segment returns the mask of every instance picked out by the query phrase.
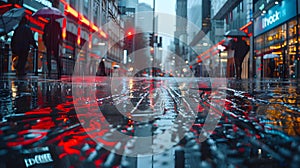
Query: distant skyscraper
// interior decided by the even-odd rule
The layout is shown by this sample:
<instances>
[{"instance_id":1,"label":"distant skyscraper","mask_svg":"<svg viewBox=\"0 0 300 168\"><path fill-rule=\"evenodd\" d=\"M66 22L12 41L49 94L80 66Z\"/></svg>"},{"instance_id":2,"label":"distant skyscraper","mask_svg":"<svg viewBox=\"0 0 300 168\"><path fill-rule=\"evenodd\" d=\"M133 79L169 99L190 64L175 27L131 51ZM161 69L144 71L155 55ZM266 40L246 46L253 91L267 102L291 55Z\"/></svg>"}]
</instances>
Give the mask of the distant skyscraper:
<instances>
[{"instance_id":1,"label":"distant skyscraper","mask_svg":"<svg viewBox=\"0 0 300 168\"><path fill-rule=\"evenodd\" d=\"M185 59L186 59L185 50L186 52L186 50L183 44L187 42L187 1L185 0L177 0L176 5L176 16L177 14L176 24L175 37L174 41L175 49L175 53Z\"/></svg>"},{"instance_id":2,"label":"distant skyscraper","mask_svg":"<svg viewBox=\"0 0 300 168\"><path fill-rule=\"evenodd\" d=\"M138 14L137 12L136 24L136 28L140 29L143 32L152 32L153 30L153 8L149 5L145 3L139 3L137 8Z\"/></svg>"}]
</instances>

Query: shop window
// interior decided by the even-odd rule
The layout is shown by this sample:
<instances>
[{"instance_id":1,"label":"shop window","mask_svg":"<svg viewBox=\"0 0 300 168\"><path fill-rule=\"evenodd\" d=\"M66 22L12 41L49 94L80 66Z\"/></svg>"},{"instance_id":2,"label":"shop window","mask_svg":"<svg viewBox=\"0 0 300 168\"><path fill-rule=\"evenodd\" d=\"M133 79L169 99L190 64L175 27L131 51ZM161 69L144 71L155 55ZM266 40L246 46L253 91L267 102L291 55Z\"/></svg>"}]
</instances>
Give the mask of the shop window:
<instances>
[{"instance_id":1,"label":"shop window","mask_svg":"<svg viewBox=\"0 0 300 168\"><path fill-rule=\"evenodd\" d=\"M300 35L300 19L299 17L298 24L298 35Z\"/></svg>"},{"instance_id":2,"label":"shop window","mask_svg":"<svg viewBox=\"0 0 300 168\"><path fill-rule=\"evenodd\" d=\"M296 20L292 20L292 21L288 23L288 32L289 38L292 38L296 36L297 32L297 21Z\"/></svg>"},{"instance_id":3,"label":"shop window","mask_svg":"<svg viewBox=\"0 0 300 168\"><path fill-rule=\"evenodd\" d=\"M264 47L264 35L262 35L256 38L255 39L255 50L259 50L262 49L263 45Z\"/></svg>"}]
</instances>

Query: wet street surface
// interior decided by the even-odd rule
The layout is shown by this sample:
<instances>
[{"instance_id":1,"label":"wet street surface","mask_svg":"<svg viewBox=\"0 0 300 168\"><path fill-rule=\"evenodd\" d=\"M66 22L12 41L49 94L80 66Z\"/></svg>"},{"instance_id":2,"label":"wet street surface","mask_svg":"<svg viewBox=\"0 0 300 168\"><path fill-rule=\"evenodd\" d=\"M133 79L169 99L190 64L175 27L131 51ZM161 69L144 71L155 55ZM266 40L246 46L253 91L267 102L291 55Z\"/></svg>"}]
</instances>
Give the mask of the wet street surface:
<instances>
[{"instance_id":1,"label":"wet street surface","mask_svg":"<svg viewBox=\"0 0 300 168\"><path fill-rule=\"evenodd\" d=\"M300 88L297 81L271 80L258 81L254 80L226 80L203 78L196 79L158 78L119 78L113 80L101 77L94 79L76 79L64 78L60 81L33 78L17 79L12 78L0 80L0 167L74 167L78 168L97 167L186 167L190 168L203 167L296 167L300 164Z\"/></svg>"}]
</instances>

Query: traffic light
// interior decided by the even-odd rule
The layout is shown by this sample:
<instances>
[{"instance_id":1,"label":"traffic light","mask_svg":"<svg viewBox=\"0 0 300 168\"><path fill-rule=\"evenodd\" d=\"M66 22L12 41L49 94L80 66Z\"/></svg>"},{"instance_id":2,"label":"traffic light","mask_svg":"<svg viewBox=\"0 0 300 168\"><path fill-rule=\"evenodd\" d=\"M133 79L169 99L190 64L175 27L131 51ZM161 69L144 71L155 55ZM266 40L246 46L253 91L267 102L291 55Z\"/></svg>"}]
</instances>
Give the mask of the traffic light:
<instances>
[{"instance_id":1,"label":"traffic light","mask_svg":"<svg viewBox=\"0 0 300 168\"><path fill-rule=\"evenodd\" d=\"M153 57L154 53L154 48L152 46L150 49L150 53Z\"/></svg>"},{"instance_id":2,"label":"traffic light","mask_svg":"<svg viewBox=\"0 0 300 168\"><path fill-rule=\"evenodd\" d=\"M125 35L124 42L124 49L128 51L130 53L131 53L133 49L133 45L134 31L131 29L127 31Z\"/></svg>"},{"instance_id":3,"label":"traffic light","mask_svg":"<svg viewBox=\"0 0 300 168\"><path fill-rule=\"evenodd\" d=\"M127 37L132 37L133 36L133 32L132 31L128 31L127 33Z\"/></svg>"},{"instance_id":4,"label":"traffic light","mask_svg":"<svg viewBox=\"0 0 300 168\"><path fill-rule=\"evenodd\" d=\"M159 37L158 47L161 48L162 46L162 37Z\"/></svg>"},{"instance_id":5,"label":"traffic light","mask_svg":"<svg viewBox=\"0 0 300 168\"><path fill-rule=\"evenodd\" d=\"M149 40L149 44L152 48L154 45L154 40L153 36L154 38L154 33L150 33Z\"/></svg>"},{"instance_id":6,"label":"traffic light","mask_svg":"<svg viewBox=\"0 0 300 168\"><path fill-rule=\"evenodd\" d=\"M158 39L158 36L156 34L152 33L150 33L149 40L149 45L152 47L154 47L154 43L157 43Z\"/></svg>"},{"instance_id":7,"label":"traffic light","mask_svg":"<svg viewBox=\"0 0 300 168\"><path fill-rule=\"evenodd\" d=\"M133 39L130 37L125 37L124 42L124 49L129 51L130 53L132 51L133 43Z\"/></svg>"}]
</instances>

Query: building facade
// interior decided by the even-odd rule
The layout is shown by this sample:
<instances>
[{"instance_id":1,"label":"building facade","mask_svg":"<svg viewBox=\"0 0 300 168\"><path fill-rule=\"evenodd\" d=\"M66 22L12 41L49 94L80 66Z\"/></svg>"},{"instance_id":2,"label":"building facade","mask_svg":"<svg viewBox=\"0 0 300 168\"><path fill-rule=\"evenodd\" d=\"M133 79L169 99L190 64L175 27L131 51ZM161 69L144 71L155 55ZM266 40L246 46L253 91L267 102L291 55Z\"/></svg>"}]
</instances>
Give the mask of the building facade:
<instances>
[{"instance_id":1,"label":"building facade","mask_svg":"<svg viewBox=\"0 0 300 168\"><path fill-rule=\"evenodd\" d=\"M79 71L87 75L95 75L98 68L97 66L101 59L105 60L106 71L107 75L112 73L113 66L119 63L123 60L123 46L119 39L122 39L124 30L124 23L121 18L120 11L117 2L104 0L85 0L81 1L73 0L60 0L59 8L66 14L66 18L62 22L62 28L66 34L64 51L65 59L69 59L64 63L68 64L73 60L78 60L79 67ZM71 66L67 66L66 70L72 70L72 63ZM70 72L66 73L70 75ZM75 58L72 57L74 54ZM108 26L113 25L115 26Z\"/></svg>"},{"instance_id":2,"label":"building facade","mask_svg":"<svg viewBox=\"0 0 300 168\"><path fill-rule=\"evenodd\" d=\"M286 0L274 1L276 0L262 1L260 0L255 3L255 10L254 17L255 15L254 25L254 46L255 70L257 78L266 78L270 77L283 78L294 78L299 77L299 51L300 53L299 44L299 24L300 20L299 15L299 1L295 0ZM266 58L266 54L273 54L273 58Z\"/></svg>"},{"instance_id":3,"label":"building facade","mask_svg":"<svg viewBox=\"0 0 300 168\"><path fill-rule=\"evenodd\" d=\"M248 34L247 42L251 47L251 41L253 32L252 27L253 0L247 0L244 1L240 0L235 0L231 1L227 0L219 0L221 1L211 0L211 21L212 27L210 37L211 41L215 44L209 49L198 57L203 60L210 59L218 66L213 68L218 70L214 74L224 77L228 74L233 74L232 77L234 76L234 68L226 69L230 66L228 63L234 53L230 51L230 48L226 48L220 47L224 43L226 39L224 36L225 32L230 30L237 29L241 30ZM245 58L243 64L242 78L249 78L250 74L249 68L251 64L251 50Z\"/></svg>"},{"instance_id":4,"label":"building facade","mask_svg":"<svg viewBox=\"0 0 300 168\"><path fill-rule=\"evenodd\" d=\"M34 34L34 38L39 46L39 50L44 48L42 40L42 36L45 23L48 21L42 18L36 18L32 17L32 14L42 7L51 7L53 6L53 2L48 0L41 1L35 0L7 0L5 1L0 1L0 6L4 13L5 12L14 8L19 8L24 7L25 9L25 15L26 17L29 21L29 25ZM6 52L0 54L2 58L1 59L1 71L5 73L10 73L15 71L16 62L17 60L17 56L12 54L10 51L10 46L11 38L13 35L13 31L9 32L8 32L7 36L1 36L2 42L0 43L4 44L5 48L6 48ZM28 59L28 63L26 66L26 70L29 72L42 71L42 58L38 59L35 55L34 51L32 49L29 55ZM38 64L38 69L34 68L34 62L37 61L39 65Z\"/></svg>"},{"instance_id":5,"label":"building facade","mask_svg":"<svg viewBox=\"0 0 300 168\"><path fill-rule=\"evenodd\" d=\"M79 71L86 75L95 75L98 63L103 58L105 58L106 62L107 71L110 72L113 65L117 64L123 60L123 46L119 39L124 36L124 23L120 17L120 13L117 2L104 0L84 0L80 1L74 0L7 0L6 2L2 1L1 5L7 5L11 4L11 8L18 7L24 7L26 10L26 16L29 20L31 29L34 33L35 39L38 44L38 57L33 60L29 60L29 64L34 64L31 62L38 62L38 72L42 73L46 73L46 56L45 58L46 49L43 43L42 38L44 25L49 21L45 18L35 18L30 15L45 6L52 6L57 8L65 14L65 17L57 20L60 24L62 29L63 44L62 44L60 54L62 62L62 73L68 75L73 74L74 64L78 64ZM11 55L6 59L7 61L6 72L14 72L13 63L14 57ZM108 23L114 23L114 27L106 26L104 25ZM55 72L57 66L55 61L53 61L53 68ZM26 70L31 73L35 70L31 67ZM8 34L11 38L13 32ZM10 38L7 40L9 44Z\"/></svg>"}]
</instances>

